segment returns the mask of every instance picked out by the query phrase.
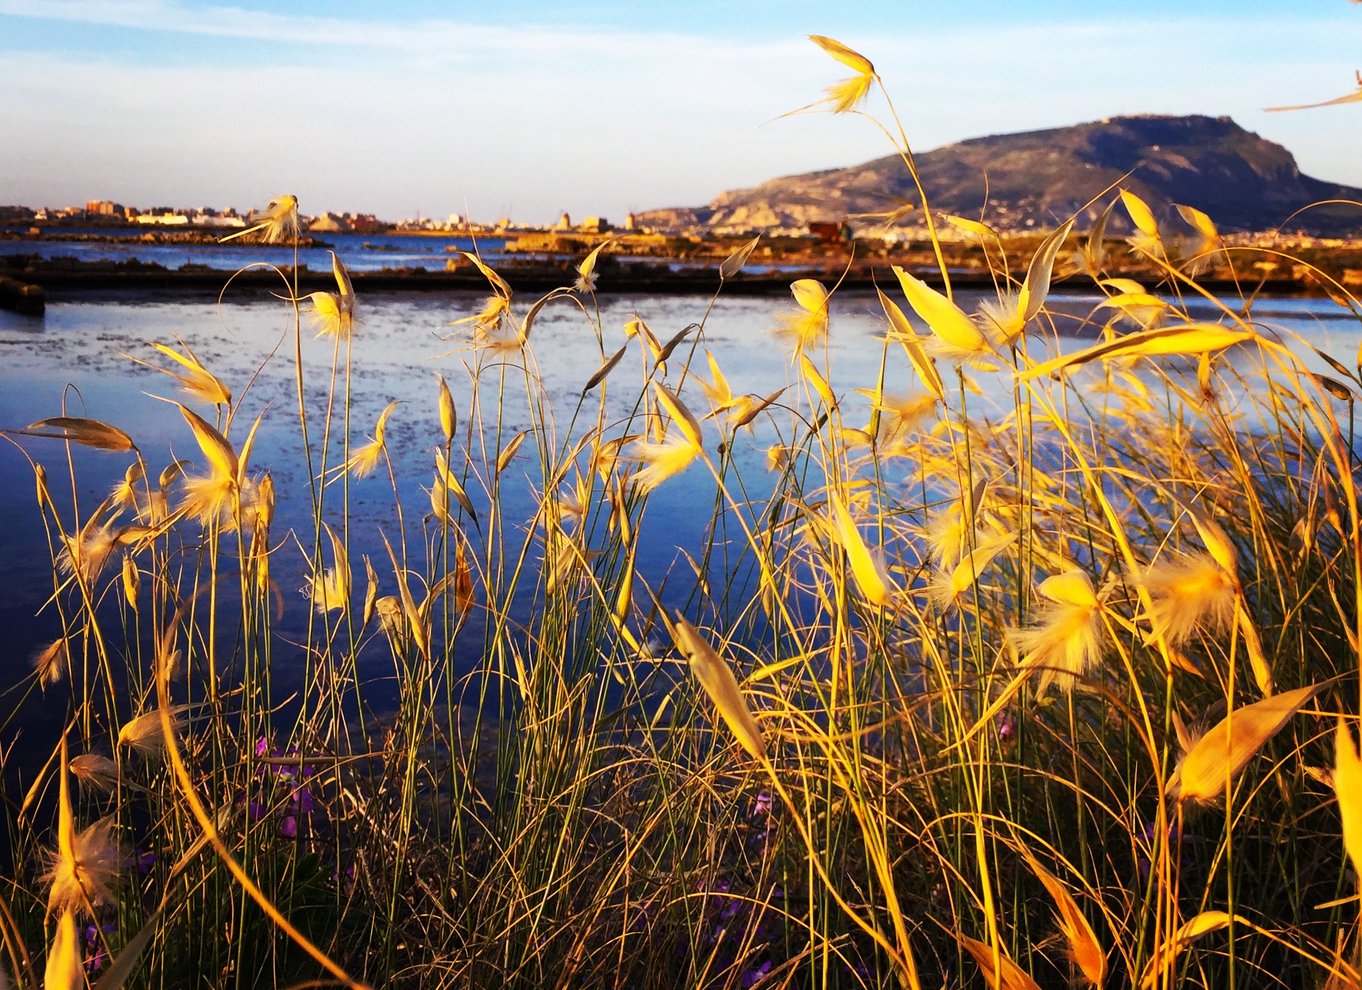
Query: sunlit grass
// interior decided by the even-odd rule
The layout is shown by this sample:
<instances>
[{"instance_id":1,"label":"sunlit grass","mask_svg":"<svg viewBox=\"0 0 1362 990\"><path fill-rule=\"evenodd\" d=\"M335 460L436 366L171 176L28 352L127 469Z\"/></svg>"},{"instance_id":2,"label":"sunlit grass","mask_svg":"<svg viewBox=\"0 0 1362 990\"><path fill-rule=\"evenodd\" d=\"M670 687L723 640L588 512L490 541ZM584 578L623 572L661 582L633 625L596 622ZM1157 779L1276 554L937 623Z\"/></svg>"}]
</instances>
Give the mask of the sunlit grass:
<instances>
[{"instance_id":1,"label":"sunlit grass","mask_svg":"<svg viewBox=\"0 0 1362 990\"><path fill-rule=\"evenodd\" d=\"M1184 211L1197 249L1178 252L1145 203L1114 192L1138 233L1127 247L1094 235L1061 224L1015 275L996 258L997 297L968 313L945 284L899 269L897 296L886 295L879 379L845 381L827 357L835 288L802 278L768 322L789 372L762 394L735 395L705 324L714 299L665 344L642 318L607 326L593 296L610 278L593 249L569 284L529 301L479 257L492 294L476 313L450 313L444 376L468 375L461 410L446 380L393 398L373 425L351 421L356 296L338 259L335 294L280 284L298 341L311 321L335 346L322 422L306 401L301 343L293 350L299 409L239 418L244 383L223 381L182 342L154 344L183 393L164 407L201 463L152 464L117 422L55 415L11 436L16 442L87 446L119 461L124 480L102 504L82 505L38 467L35 518L48 528L58 637L38 654L24 705L64 708L59 746L26 758L25 792L5 795L15 873L0 893L0 967L16 986L143 986L791 986L1350 986L1358 983L1356 678L1362 579L1352 414L1360 378L1349 357L1316 374L1307 344L1269 333L1254 319L1250 259L1219 251L1211 218ZM577 313L598 372L555 405L535 355L535 320L550 307ZM1053 284L1080 270L1097 276L1105 297L1085 321L1093 344L1060 352L1048 302ZM640 550L669 536L659 497L684 482L706 534L664 574L642 568ZM424 478L401 477L389 420L422 404L431 411ZM879 81L869 60L824 37L814 40L856 75L828 91L833 110L853 111ZM354 531L352 484L386 487L393 503L376 548ZM310 531L275 533L275 474L307 491ZM367 704L359 657L386 656L397 701L380 712ZM306 465L266 464L253 454L260 433L297 430ZM1160 281L1101 280L1106 258L1132 249L1160 267ZM1196 280L1208 254L1243 279L1245 296L1216 300ZM297 238L296 199L284 196L258 217L260 235ZM988 419L970 408L985 376L1005 382L1011 408ZM300 692L282 698L271 681L276 656L306 660ZM504 492L513 465L532 476L537 498L527 515ZM279 589L277 560L302 548L305 587ZM279 624L283 600L307 612L301 644ZM767 469L742 469L737 447L771 446ZM741 273L754 241L720 266L718 288Z\"/></svg>"}]
</instances>

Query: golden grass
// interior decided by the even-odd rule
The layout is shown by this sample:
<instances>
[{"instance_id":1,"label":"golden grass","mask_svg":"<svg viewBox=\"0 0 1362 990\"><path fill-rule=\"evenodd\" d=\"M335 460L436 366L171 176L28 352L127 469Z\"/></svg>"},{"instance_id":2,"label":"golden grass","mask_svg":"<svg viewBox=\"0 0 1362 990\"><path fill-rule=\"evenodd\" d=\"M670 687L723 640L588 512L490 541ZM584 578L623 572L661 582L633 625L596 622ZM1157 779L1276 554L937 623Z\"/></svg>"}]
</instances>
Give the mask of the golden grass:
<instances>
[{"instance_id":1,"label":"golden grass","mask_svg":"<svg viewBox=\"0 0 1362 990\"><path fill-rule=\"evenodd\" d=\"M746 395L707 319L659 336L641 316L609 326L593 298L609 281L594 250L566 284L527 303L480 257L492 296L449 320L469 374L400 401L430 407L416 456L393 456L389 402L372 428L351 423L354 288L336 260L336 293L280 294L299 341L309 300L335 347L324 412L306 398L301 343L294 348L297 420L268 413L242 429L240 383L223 381L182 342L153 346L186 396L166 413L201 463L154 465L129 433L97 418L49 417L11 435L25 443L69 442L118 460L115 491L95 507L53 490L36 464L37 511L50 534L57 638L36 657L29 704L67 702L59 740L6 810L16 872L0 895L0 941L17 986L77 986L98 957L115 985L588 986L1338 986L1357 981L1357 649L1362 637L1362 547L1352 412L1362 377L1336 358L1323 381L1308 349L1255 317L1250 258L1223 249L1211 217L1182 208L1195 250L1133 194L1117 193L1085 235L1062 223L1014 273L996 259L998 291L971 312L947 280L896 269L899 292L877 294L884 317L878 377L849 382L826 345L840 329L836 290L797 280L793 312L771 314L789 356L787 376ZM594 372L555 408L531 333L543 313L578 315ZM1055 286L1080 270L1099 277L1086 346L1057 338ZM813 39L856 74L829 93L834 111L857 107L878 78L870 61L826 37ZM276 534L276 477L308 496L310 525ZM305 464L259 464L258 437L296 429ZM1154 258L1164 277L1147 285L1103 274L1130 249ZM358 484L392 500L377 537L355 525ZM281 580L301 567L305 620L281 624ZM256 233L288 236L298 203L285 196L259 216ZM696 544L672 547L668 501L704 524ZM1205 267L1245 284L1243 297L1216 300L1196 280ZM1113 245L1102 230L1117 201L1135 223L1135 244ZM720 289L751 261L755 240L722 262ZM393 702L379 710L367 672L382 664ZM981 414L984 390L1009 397L1002 413ZM528 474L534 494L524 512L513 488ZM987 243L988 224L951 220ZM281 662L301 667L283 697ZM95 934L77 933L75 914L92 914Z\"/></svg>"}]
</instances>

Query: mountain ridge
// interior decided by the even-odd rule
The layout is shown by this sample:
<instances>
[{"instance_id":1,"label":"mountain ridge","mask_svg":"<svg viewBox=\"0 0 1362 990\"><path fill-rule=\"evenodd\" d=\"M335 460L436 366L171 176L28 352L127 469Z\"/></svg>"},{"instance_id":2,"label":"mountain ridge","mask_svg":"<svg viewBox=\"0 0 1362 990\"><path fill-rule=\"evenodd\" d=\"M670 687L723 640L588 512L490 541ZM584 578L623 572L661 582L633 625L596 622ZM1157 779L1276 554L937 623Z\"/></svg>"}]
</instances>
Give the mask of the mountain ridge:
<instances>
[{"instance_id":1,"label":"mountain ridge","mask_svg":"<svg viewBox=\"0 0 1362 990\"><path fill-rule=\"evenodd\" d=\"M972 138L916 155L916 164L933 210L978 219L1004 231L1052 227L1077 214L1097 215L1120 187L1143 197L1160 218L1172 218L1178 203L1206 212L1225 232L1267 230L1278 226L1307 205L1333 199L1362 200L1362 189L1303 175L1290 151L1247 130L1227 116L1140 114L1114 117L1062 127ZM705 206L645 211L634 218L639 224L676 229L699 228L726 232L805 228L812 222L851 222L856 228L883 224L875 218L910 203L919 208L907 213L908 223L921 216L919 199L906 167L896 154L857 164L774 178L752 187L722 192ZM1291 229L1318 235L1362 234L1362 207L1327 206L1309 210L1290 221ZM1120 210L1113 212L1112 229L1116 233L1129 224Z\"/></svg>"}]
</instances>

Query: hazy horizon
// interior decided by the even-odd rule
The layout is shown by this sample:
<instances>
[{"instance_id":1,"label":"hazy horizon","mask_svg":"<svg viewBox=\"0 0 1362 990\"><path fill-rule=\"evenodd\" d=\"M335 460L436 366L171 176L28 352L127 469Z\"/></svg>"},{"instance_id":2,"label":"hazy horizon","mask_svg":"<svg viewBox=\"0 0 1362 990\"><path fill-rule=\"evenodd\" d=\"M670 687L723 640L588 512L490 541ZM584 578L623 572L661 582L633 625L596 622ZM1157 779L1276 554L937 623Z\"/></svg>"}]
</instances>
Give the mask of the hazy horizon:
<instances>
[{"instance_id":1,"label":"hazy horizon","mask_svg":"<svg viewBox=\"0 0 1362 990\"><path fill-rule=\"evenodd\" d=\"M807 33L828 34L863 52L882 74L915 149L924 151L965 138L1060 126L1131 113L1224 115L1294 153L1303 172L1328 181L1362 186L1362 158L1336 135L1356 132L1357 105L1269 115L1262 107L1329 99L1355 89L1354 69L1362 60L1362 10L1340 0L1306 0L1284 13L1273 3L1208 1L1191 15L1172 2L1150 3L1135 24L1122 4L1063 2L1036 11L994 1L943 14L930 3L862 4L834 10L810 2L631 6L611 1L578 6L393 3L379 14L360 2L219 5L166 0L0 2L0 83L11 96L0 108L0 202L59 207L105 198L128 204L252 208L283 192L297 194L304 212L372 212L385 219L451 214L545 224L563 212L620 219L626 212L706 203L720 192L783 175L855 164L892 151L881 132L862 118L785 113L815 101L847 71L806 40ZM877 96L865 108L883 117Z\"/></svg>"}]
</instances>

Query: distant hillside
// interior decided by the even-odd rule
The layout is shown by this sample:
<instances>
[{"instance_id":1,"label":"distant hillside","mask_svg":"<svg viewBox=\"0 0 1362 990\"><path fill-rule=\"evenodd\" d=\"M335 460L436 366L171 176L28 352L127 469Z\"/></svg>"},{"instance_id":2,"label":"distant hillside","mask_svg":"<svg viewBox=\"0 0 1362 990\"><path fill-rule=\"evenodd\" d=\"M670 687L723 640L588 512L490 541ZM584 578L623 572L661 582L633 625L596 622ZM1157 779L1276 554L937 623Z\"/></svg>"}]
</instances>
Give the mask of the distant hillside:
<instances>
[{"instance_id":1,"label":"distant hillside","mask_svg":"<svg viewBox=\"0 0 1362 990\"><path fill-rule=\"evenodd\" d=\"M982 219L1001 230L1053 225L1073 215L1110 184L1117 183L1141 196L1163 216L1172 216L1174 202L1194 206L1210 215L1224 231L1273 229L1301 207L1327 199L1362 199L1362 189L1322 181L1301 174L1290 151L1240 127L1229 117L1143 115L1116 118L1061 128L971 139L917 155L917 163L933 210ZM701 227L733 229L801 228L813 221L834 221L893 210L905 201L921 205L901 159L889 156L859 165L773 179L753 188L724 192L705 207L648 211L636 217L642 224L673 228ZM1362 208L1324 206L1291 221L1288 229L1327 234L1362 232ZM1113 215L1113 231L1126 219Z\"/></svg>"}]
</instances>

